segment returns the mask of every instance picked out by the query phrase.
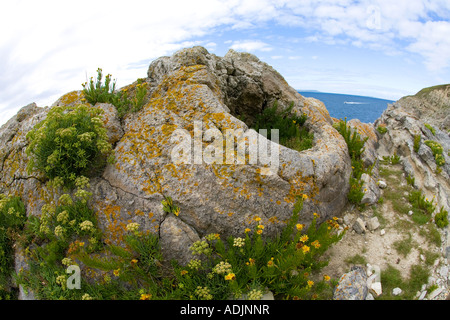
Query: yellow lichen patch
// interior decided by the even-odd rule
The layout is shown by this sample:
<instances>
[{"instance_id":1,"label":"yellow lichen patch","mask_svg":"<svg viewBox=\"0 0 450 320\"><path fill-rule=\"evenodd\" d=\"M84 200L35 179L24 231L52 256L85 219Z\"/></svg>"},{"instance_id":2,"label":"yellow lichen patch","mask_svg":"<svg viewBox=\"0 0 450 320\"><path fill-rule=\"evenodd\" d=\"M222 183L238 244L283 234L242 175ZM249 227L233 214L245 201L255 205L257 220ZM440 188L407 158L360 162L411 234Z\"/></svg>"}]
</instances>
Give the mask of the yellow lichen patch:
<instances>
[{"instance_id":1,"label":"yellow lichen patch","mask_svg":"<svg viewBox=\"0 0 450 320\"><path fill-rule=\"evenodd\" d=\"M305 194L305 190L307 190L309 194L309 198L314 198L318 191L318 187L315 185L313 177L304 177L302 172L298 171L290 182L290 189L288 194L284 198L286 203L294 204L296 202L297 198Z\"/></svg>"},{"instance_id":2,"label":"yellow lichen patch","mask_svg":"<svg viewBox=\"0 0 450 320\"><path fill-rule=\"evenodd\" d=\"M105 204L104 202L97 202L98 207L97 216L102 220L106 220L105 242L110 243L121 243L123 239L123 236L126 230L126 224L120 221L120 214L121 210L120 206L116 205Z\"/></svg>"},{"instance_id":3,"label":"yellow lichen patch","mask_svg":"<svg viewBox=\"0 0 450 320\"><path fill-rule=\"evenodd\" d=\"M377 140L377 137L372 125L370 124L357 122L355 121L356 122L351 122L351 126L356 129L359 134L364 137L369 137L370 140L375 141Z\"/></svg>"},{"instance_id":4,"label":"yellow lichen patch","mask_svg":"<svg viewBox=\"0 0 450 320\"><path fill-rule=\"evenodd\" d=\"M76 102L82 103L81 102L81 100L84 96L82 92L83 91L73 91L63 95L58 101L60 105L70 105L75 103Z\"/></svg>"}]
</instances>

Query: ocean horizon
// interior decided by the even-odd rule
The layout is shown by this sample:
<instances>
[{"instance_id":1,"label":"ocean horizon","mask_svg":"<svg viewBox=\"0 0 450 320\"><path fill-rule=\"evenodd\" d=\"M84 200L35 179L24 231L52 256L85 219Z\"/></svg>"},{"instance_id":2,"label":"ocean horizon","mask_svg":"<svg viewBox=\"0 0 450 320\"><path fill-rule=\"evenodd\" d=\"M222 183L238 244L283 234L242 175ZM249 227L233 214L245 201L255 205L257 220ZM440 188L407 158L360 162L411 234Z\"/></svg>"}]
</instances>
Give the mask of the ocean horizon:
<instances>
[{"instance_id":1,"label":"ocean horizon","mask_svg":"<svg viewBox=\"0 0 450 320\"><path fill-rule=\"evenodd\" d=\"M312 91L298 91L302 96L315 98L323 102L330 114L330 116L339 119L347 118L347 120L358 119L362 122L368 123L372 123L379 118L388 105L394 103L395 101L372 97L334 93L329 93L311 90Z\"/></svg>"}]
</instances>

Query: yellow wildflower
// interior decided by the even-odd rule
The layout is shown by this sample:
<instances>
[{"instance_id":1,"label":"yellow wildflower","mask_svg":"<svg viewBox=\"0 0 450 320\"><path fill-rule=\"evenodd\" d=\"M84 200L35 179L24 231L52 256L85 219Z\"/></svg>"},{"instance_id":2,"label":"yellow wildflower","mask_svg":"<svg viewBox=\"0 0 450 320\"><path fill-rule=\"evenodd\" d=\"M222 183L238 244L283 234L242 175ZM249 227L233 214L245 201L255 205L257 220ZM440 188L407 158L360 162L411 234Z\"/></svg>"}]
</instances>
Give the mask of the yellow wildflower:
<instances>
[{"instance_id":1,"label":"yellow wildflower","mask_svg":"<svg viewBox=\"0 0 450 320\"><path fill-rule=\"evenodd\" d=\"M257 228L263 230L264 228L264 226L262 225L258 225Z\"/></svg>"},{"instance_id":2,"label":"yellow wildflower","mask_svg":"<svg viewBox=\"0 0 450 320\"><path fill-rule=\"evenodd\" d=\"M310 251L310 247L306 245L302 246L302 249L303 253L306 253Z\"/></svg>"},{"instance_id":3,"label":"yellow wildflower","mask_svg":"<svg viewBox=\"0 0 450 320\"><path fill-rule=\"evenodd\" d=\"M114 275L118 277L120 273L120 268L113 271L113 273Z\"/></svg>"},{"instance_id":4,"label":"yellow wildflower","mask_svg":"<svg viewBox=\"0 0 450 320\"><path fill-rule=\"evenodd\" d=\"M304 225L302 224L297 224L296 227L298 231L301 231L304 227Z\"/></svg>"},{"instance_id":5,"label":"yellow wildflower","mask_svg":"<svg viewBox=\"0 0 450 320\"><path fill-rule=\"evenodd\" d=\"M151 294L141 294L140 300L150 300L152 296Z\"/></svg>"},{"instance_id":6,"label":"yellow wildflower","mask_svg":"<svg viewBox=\"0 0 450 320\"><path fill-rule=\"evenodd\" d=\"M312 287L314 285L314 281L310 280L308 280L307 283L309 287Z\"/></svg>"},{"instance_id":7,"label":"yellow wildflower","mask_svg":"<svg viewBox=\"0 0 450 320\"><path fill-rule=\"evenodd\" d=\"M247 228L243 231L245 231L245 233L247 233L251 231L251 229Z\"/></svg>"},{"instance_id":8,"label":"yellow wildflower","mask_svg":"<svg viewBox=\"0 0 450 320\"><path fill-rule=\"evenodd\" d=\"M274 258L272 256L271 260L268 261L267 265L268 267L272 267L275 266L274 261L273 263Z\"/></svg>"},{"instance_id":9,"label":"yellow wildflower","mask_svg":"<svg viewBox=\"0 0 450 320\"><path fill-rule=\"evenodd\" d=\"M310 244L313 245L316 249L320 248L321 245L320 244L318 240L316 240Z\"/></svg>"},{"instance_id":10,"label":"yellow wildflower","mask_svg":"<svg viewBox=\"0 0 450 320\"><path fill-rule=\"evenodd\" d=\"M261 235L263 232L261 229L259 229L255 232L257 232L257 234Z\"/></svg>"},{"instance_id":11,"label":"yellow wildflower","mask_svg":"<svg viewBox=\"0 0 450 320\"><path fill-rule=\"evenodd\" d=\"M262 220L261 219L259 216L258 216L256 216L252 219L257 222Z\"/></svg>"},{"instance_id":12,"label":"yellow wildflower","mask_svg":"<svg viewBox=\"0 0 450 320\"><path fill-rule=\"evenodd\" d=\"M303 193L302 198L304 200L308 199L308 197L305 193L304 195Z\"/></svg>"},{"instance_id":13,"label":"yellow wildflower","mask_svg":"<svg viewBox=\"0 0 450 320\"><path fill-rule=\"evenodd\" d=\"M231 281L236 279L236 278L234 273L230 273L225 276L225 280Z\"/></svg>"},{"instance_id":14,"label":"yellow wildflower","mask_svg":"<svg viewBox=\"0 0 450 320\"><path fill-rule=\"evenodd\" d=\"M330 276L326 275L323 276L324 281L329 281L331 279Z\"/></svg>"},{"instance_id":15,"label":"yellow wildflower","mask_svg":"<svg viewBox=\"0 0 450 320\"><path fill-rule=\"evenodd\" d=\"M303 235L300 239L300 241L304 242L308 241L309 237L307 235Z\"/></svg>"},{"instance_id":16,"label":"yellow wildflower","mask_svg":"<svg viewBox=\"0 0 450 320\"><path fill-rule=\"evenodd\" d=\"M182 270L180 273L182 276L187 274L189 272L186 270Z\"/></svg>"},{"instance_id":17,"label":"yellow wildflower","mask_svg":"<svg viewBox=\"0 0 450 320\"><path fill-rule=\"evenodd\" d=\"M315 213L313 213L314 218L315 217L318 218L321 216L319 214Z\"/></svg>"},{"instance_id":18,"label":"yellow wildflower","mask_svg":"<svg viewBox=\"0 0 450 320\"><path fill-rule=\"evenodd\" d=\"M136 259L132 259L131 262L133 264L135 264L139 261Z\"/></svg>"}]
</instances>

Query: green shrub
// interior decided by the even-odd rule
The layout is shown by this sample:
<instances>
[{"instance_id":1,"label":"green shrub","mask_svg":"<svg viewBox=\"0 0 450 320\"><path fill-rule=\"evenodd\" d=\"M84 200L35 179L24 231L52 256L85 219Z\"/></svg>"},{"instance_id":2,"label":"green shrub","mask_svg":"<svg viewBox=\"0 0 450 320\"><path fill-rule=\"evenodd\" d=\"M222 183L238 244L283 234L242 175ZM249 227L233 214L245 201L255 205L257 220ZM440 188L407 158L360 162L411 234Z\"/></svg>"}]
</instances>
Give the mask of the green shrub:
<instances>
[{"instance_id":1,"label":"green shrub","mask_svg":"<svg viewBox=\"0 0 450 320\"><path fill-rule=\"evenodd\" d=\"M430 125L429 124L425 124L425 127L430 130L430 131L434 136L436 133L436 132L434 128Z\"/></svg>"},{"instance_id":2,"label":"green shrub","mask_svg":"<svg viewBox=\"0 0 450 320\"><path fill-rule=\"evenodd\" d=\"M415 183L415 177L413 177L409 175L407 175L406 178L407 184L413 187L414 187Z\"/></svg>"},{"instance_id":3,"label":"green shrub","mask_svg":"<svg viewBox=\"0 0 450 320\"><path fill-rule=\"evenodd\" d=\"M230 237L224 241L219 234L210 234L193 244L190 249L195 257L185 267L172 260L171 266L164 262L157 234L140 231L138 223L129 223L126 227L127 232L123 238L123 246L110 244L89 252L86 245L80 246L78 240L80 236L75 230L74 237L63 241L57 237L47 237L44 241L45 245L30 250L30 271L20 271L17 282L31 289L40 299L78 299L83 298L112 300L125 299L226 299L243 297L249 299L259 299L266 289L271 290L277 299L308 299L331 298L335 282L325 275L322 280L312 279L312 274L317 272L328 262L320 260L327 249L342 238L343 234L338 234L338 225L334 218L318 226L316 213L312 222L308 227L297 222L303 206L303 197L295 204L293 214L280 234L272 238L264 238L264 225L259 217L254 216L252 229L243 230L241 237ZM81 290L65 290L64 283L64 266L71 262L64 262L68 253L93 271L101 269L103 277L90 284L82 278ZM55 231L55 219L53 218L50 229ZM58 210L53 209L52 217L58 217ZM169 209L169 204L167 198L164 205Z\"/></svg>"},{"instance_id":4,"label":"green shrub","mask_svg":"<svg viewBox=\"0 0 450 320\"><path fill-rule=\"evenodd\" d=\"M97 102L102 103L107 103L111 102L112 98L114 95L115 85L115 81L111 82L111 75L109 74L105 77L105 81L104 85L102 80L103 76L102 69L98 67L97 72L97 79L95 80L91 76L89 83L82 84L83 88L82 92L83 92L85 98L90 104L95 105Z\"/></svg>"},{"instance_id":5,"label":"green shrub","mask_svg":"<svg viewBox=\"0 0 450 320\"><path fill-rule=\"evenodd\" d=\"M433 203L433 201L428 200L425 195L424 196L420 190L413 190L408 197L410 202L413 207L421 210L425 213L429 215L432 215L436 208L436 207Z\"/></svg>"},{"instance_id":6,"label":"green shrub","mask_svg":"<svg viewBox=\"0 0 450 320\"><path fill-rule=\"evenodd\" d=\"M15 299L15 293L11 291L9 284L14 267L14 261L13 257L14 253L13 244L17 237L17 232L23 228L26 218L24 205L19 197L8 196L1 194L0 197L0 296L4 299Z\"/></svg>"},{"instance_id":7,"label":"green shrub","mask_svg":"<svg viewBox=\"0 0 450 320\"><path fill-rule=\"evenodd\" d=\"M435 221L436 225L440 228L444 228L449 224L448 217L448 211L444 210L443 206L440 211L435 215Z\"/></svg>"},{"instance_id":8,"label":"green shrub","mask_svg":"<svg viewBox=\"0 0 450 320\"><path fill-rule=\"evenodd\" d=\"M430 140L426 140L424 143L431 149L433 154L435 158L436 165L439 167L444 165L445 163L445 159L443 155L443 148L441 144L435 141Z\"/></svg>"},{"instance_id":9,"label":"green shrub","mask_svg":"<svg viewBox=\"0 0 450 320\"><path fill-rule=\"evenodd\" d=\"M77 183L78 189L74 197L67 194L61 195L57 203L45 204L41 209L41 217L30 217L27 221L24 228L27 239L20 244L24 248L29 269L20 271L15 277L16 283L22 285L26 289L31 289L38 299L81 299L81 290L66 290L66 267L77 263L70 258L80 251L91 253L103 249L102 234L98 227L95 212L89 208L86 199L90 196L81 191L90 186L85 178L78 178ZM88 286L85 279L81 278L83 286Z\"/></svg>"},{"instance_id":10,"label":"green shrub","mask_svg":"<svg viewBox=\"0 0 450 320\"><path fill-rule=\"evenodd\" d=\"M225 241L221 240L220 235L212 234L190 247L196 257L186 267L180 266L175 266L175 273L177 277L178 285L176 290L177 294L187 299L197 287L206 288L212 299L222 299L239 298L243 296L249 297L256 293L260 297L266 288L274 293L275 299L311 299L318 298L320 294L332 296L330 284L325 282L315 283L309 278L312 272L320 270L327 262L318 260L328 248L343 236L336 233L338 225L333 219L317 226L316 216L308 228L303 229L303 225L296 223L303 205L303 201L299 199L293 213L281 235L274 238L263 239L264 227L258 217L254 217L254 228L246 228L244 237L230 237ZM196 298L201 299L206 298L198 291ZM324 280L330 279L325 275Z\"/></svg>"},{"instance_id":11,"label":"green shrub","mask_svg":"<svg viewBox=\"0 0 450 320\"><path fill-rule=\"evenodd\" d=\"M130 97L129 96L127 87L115 93L115 81L111 83L111 76L109 73L105 78L105 82L103 85L103 79L102 68L97 68L97 78L95 82L92 76L89 83L89 86L87 82L81 85L84 87L82 91L85 98L91 105L95 105L97 102L102 103L112 103L117 109L119 118L123 118L128 112L138 112L143 107L148 90L147 89L147 83L142 79L138 79L134 92L134 96Z\"/></svg>"},{"instance_id":12,"label":"green shrub","mask_svg":"<svg viewBox=\"0 0 450 320\"><path fill-rule=\"evenodd\" d=\"M384 134L387 133L388 130L387 129L385 125L379 125L378 127L377 125L377 130L380 134Z\"/></svg>"},{"instance_id":13,"label":"green shrub","mask_svg":"<svg viewBox=\"0 0 450 320\"><path fill-rule=\"evenodd\" d=\"M112 147L108 140L106 130L103 125L102 116L103 110L85 105L79 105L75 107L55 107L50 110L46 119L39 123L26 135L30 143L27 149L27 154L31 157L27 167L29 172L36 170L40 171L49 179L61 182L64 186L73 187L76 178L80 176L91 176L104 166L108 156L112 155Z\"/></svg>"},{"instance_id":14,"label":"green shrub","mask_svg":"<svg viewBox=\"0 0 450 320\"><path fill-rule=\"evenodd\" d=\"M368 137L362 139L358 132L356 130L352 130L350 126L347 125L347 121L345 117L344 121L339 121L336 128L343 137L347 144L348 149L351 159L356 160L360 160L361 156L365 149L364 146L365 143L368 139Z\"/></svg>"},{"instance_id":15,"label":"green shrub","mask_svg":"<svg viewBox=\"0 0 450 320\"><path fill-rule=\"evenodd\" d=\"M273 106L268 108L264 109L262 113L256 116L256 120L252 128L256 131L263 129L267 129L267 138L271 140L271 129L279 129L279 143L287 147L300 151L308 149L312 147L313 139L313 134L308 131L304 125L307 119L306 113L299 116L296 115L291 112L294 106L293 102L285 111L278 111L278 102L275 102Z\"/></svg>"},{"instance_id":16,"label":"green shrub","mask_svg":"<svg viewBox=\"0 0 450 320\"><path fill-rule=\"evenodd\" d=\"M368 138L362 138L356 130L352 130L350 126L347 125L346 117L343 122L342 120L332 126L342 135L347 144L352 166L352 173L349 180L350 187L348 195L348 200L353 203L361 207L361 201L364 195L364 191L362 190L363 184L361 177L363 173L371 174L370 173L373 167L365 168L364 164L361 158L361 156L365 149L364 145Z\"/></svg>"},{"instance_id":17,"label":"green shrub","mask_svg":"<svg viewBox=\"0 0 450 320\"><path fill-rule=\"evenodd\" d=\"M390 164L395 165L399 163L400 161L400 156L398 156L395 152L393 156L383 156L383 160L382 163L385 164Z\"/></svg>"},{"instance_id":18,"label":"green shrub","mask_svg":"<svg viewBox=\"0 0 450 320\"><path fill-rule=\"evenodd\" d=\"M414 147L413 147L415 152L417 153L419 151L421 140L421 135L419 134L415 135L414 136Z\"/></svg>"}]
</instances>

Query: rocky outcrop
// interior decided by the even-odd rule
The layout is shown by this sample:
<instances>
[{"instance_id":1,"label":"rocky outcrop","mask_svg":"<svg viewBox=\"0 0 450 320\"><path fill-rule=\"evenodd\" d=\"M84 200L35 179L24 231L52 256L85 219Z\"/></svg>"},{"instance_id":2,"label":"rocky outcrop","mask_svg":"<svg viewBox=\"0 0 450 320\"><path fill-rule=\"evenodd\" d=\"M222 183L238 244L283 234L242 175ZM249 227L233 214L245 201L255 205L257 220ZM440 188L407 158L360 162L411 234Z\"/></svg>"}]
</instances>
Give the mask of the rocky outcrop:
<instances>
[{"instance_id":1,"label":"rocky outcrop","mask_svg":"<svg viewBox=\"0 0 450 320\"><path fill-rule=\"evenodd\" d=\"M168 260L174 258L182 262L188 261L191 256L188 249L193 243L209 233L219 233L225 235L242 235L254 215L261 216L267 235L275 234L290 216L297 196L308 195L300 220L304 223L311 222L314 211L324 220L339 214L347 201L348 183L351 166L345 141L332 126L332 121L323 103L311 98L306 99L289 86L280 74L251 54L230 51L222 58L209 53L202 46L182 50L169 57L162 57L151 63L146 80L149 90L146 103L140 112L129 114L121 121L114 107L108 104L96 104L105 111L105 125L114 148L116 163L107 165L101 175L91 179L92 207L96 211L107 242L120 243L127 223L138 222L143 229L159 234L163 252ZM262 138L270 150L279 149L277 166L269 166L259 162L255 164L219 163L194 162L196 147L203 151L222 138L227 129L248 133L256 115L276 101L284 109L294 102L293 112L308 114L307 128L314 133L314 144L311 149L300 152L289 149ZM42 179L26 172L27 156L25 152L27 145L26 134L47 115L48 109L30 104L0 128L1 171L0 178L0 191L14 193L22 197L29 215L39 215L43 203L53 200ZM200 131L204 138L187 153L189 162L173 162L173 151L179 141L178 132L193 139ZM68 105L81 103L82 93L74 90L57 100L54 105ZM170 196L181 211L178 216L163 211L161 201ZM215 138L204 136L209 128Z\"/></svg>"},{"instance_id":2,"label":"rocky outcrop","mask_svg":"<svg viewBox=\"0 0 450 320\"><path fill-rule=\"evenodd\" d=\"M409 96L401 99L388 107L374 125L385 125L387 131L379 141L378 153L380 157L385 156L399 155L405 172L414 180L415 187L422 190L429 199L434 199L437 206L449 211L450 207L449 191L450 187L450 158L449 154L450 146L449 126L450 94L450 86L446 85L424 89L414 96ZM435 141L442 147L442 158L445 163L439 165L435 154L425 141Z\"/></svg>"}]
</instances>

